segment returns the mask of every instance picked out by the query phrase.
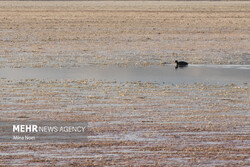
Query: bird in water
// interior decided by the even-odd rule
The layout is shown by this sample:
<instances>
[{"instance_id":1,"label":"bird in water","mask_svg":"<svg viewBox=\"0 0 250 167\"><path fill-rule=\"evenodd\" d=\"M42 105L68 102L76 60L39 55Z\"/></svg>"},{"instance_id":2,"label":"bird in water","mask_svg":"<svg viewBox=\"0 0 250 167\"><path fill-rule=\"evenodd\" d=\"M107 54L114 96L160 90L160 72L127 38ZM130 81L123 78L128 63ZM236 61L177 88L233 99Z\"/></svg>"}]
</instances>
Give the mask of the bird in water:
<instances>
[{"instance_id":1,"label":"bird in water","mask_svg":"<svg viewBox=\"0 0 250 167\"><path fill-rule=\"evenodd\" d=\"M179 61L175 60L176 65L175 68L177 69L179 66L180 68L188 66L188 63L184 61Z\"/></svg>"}]
</instances>

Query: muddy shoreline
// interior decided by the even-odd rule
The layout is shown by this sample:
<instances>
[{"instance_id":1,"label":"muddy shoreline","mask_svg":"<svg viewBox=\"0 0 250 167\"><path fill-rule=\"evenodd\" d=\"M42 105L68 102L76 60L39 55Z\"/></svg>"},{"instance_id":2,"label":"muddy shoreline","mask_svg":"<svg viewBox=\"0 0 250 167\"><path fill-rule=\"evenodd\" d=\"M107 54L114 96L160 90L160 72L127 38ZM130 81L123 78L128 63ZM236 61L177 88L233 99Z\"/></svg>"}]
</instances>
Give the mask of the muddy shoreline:
<instances>
[{"instance_id":1,"label":"muddy shoreline","mask_svg":"<svg viewBox=\"0 0 250 167\"><path fill-rule=\"evenodd\" d=\"M176 60L185 60L194 64L249 64L249 28L248 24L250 15L248 2L14 2L1 2L0 9L0 18L1 22L0 29L0 67L66 67L79 66L89 64L96 64L143 65L159 65L163 62L172 63Z\"/></svg>"},{"instance_id":2,"label":"muddy shoreline","mask_svg":"<svg viewBox=\"0 0 250 167\"><path fill-rule=\"evenodd\" d=\"M150 83L133 82L128 83L80 80L53 81L35 80L15 81L1 80L1 102L0 106L1 120L39 120L84 121L88 121L88 142L55 144L51 143L7 143L1 144L1 164L10 165L68 165L72 166L85 164L101 166L132 165L136 166L143 165L163 166L168 165L193 165L198 166L202 164L219 165L235 165L244 166L248 163L249 139L249 86L240 87L235 85L219 86L199 84L191 85L161 85Z\"/></svg>"}]
</instances>

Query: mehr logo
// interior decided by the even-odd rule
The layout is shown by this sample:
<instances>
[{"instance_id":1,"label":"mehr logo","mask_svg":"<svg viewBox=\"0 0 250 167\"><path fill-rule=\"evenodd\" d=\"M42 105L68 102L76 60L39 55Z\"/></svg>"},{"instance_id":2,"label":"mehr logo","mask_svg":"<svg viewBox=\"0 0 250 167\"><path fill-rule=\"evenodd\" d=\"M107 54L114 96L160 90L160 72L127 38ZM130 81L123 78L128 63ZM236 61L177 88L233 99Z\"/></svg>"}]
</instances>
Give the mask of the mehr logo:
<instances>
[{"instance_id":1,"label":"mehr logo","mask_svg":"<svg viewBox=\"0 0 250 167\"><path fill-rule=\"evenodd\" d=\"M81 133L85 132L85 130L86 126L47 126L29 125L13 125L13 132L24 133L34 133L38 132L53 133L59 132L68 133Z\"/></svg>"},{"instance_id":2,"label":"mehr logo","mask_svg":"<svg viewBox=\"0 0 250 167\"><path fill-rule=\"evenodd\" d=\"M30 142L34 141L39 142L79 142L87 141L87 127L88 123L85 121L79 122L81 121L34 121L24 120L22 121L0 121L0 143L3 142Z\"/></svg>"},{"instance_id":3,"label":"mehr logo","mask_svg":"<svg viewBox=\"0 0 250 167\"><path fill-rule=\"evenodd\" d=\"M24 132L22 133L27 132L38 132L38 126L36 125L13 125L13 132Z\"/></svg>"}]
</instances>

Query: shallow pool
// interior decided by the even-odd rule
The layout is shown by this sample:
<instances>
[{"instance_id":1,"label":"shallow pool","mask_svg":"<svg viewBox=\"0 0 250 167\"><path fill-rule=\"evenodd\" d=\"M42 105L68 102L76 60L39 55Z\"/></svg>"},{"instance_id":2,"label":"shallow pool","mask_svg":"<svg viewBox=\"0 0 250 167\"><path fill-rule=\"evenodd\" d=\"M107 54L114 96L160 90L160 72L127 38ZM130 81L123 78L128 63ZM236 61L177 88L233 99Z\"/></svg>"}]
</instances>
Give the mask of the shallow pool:
<instances>
[{"instance_id":1,"label":"shallow pool","mask_svg":"<svg viewBox=\"0 0 250 167\"><path fill-rule=\"evenodd\" d=\"M121 67L113 65L114 66L107 66L87 65L82 67L68 68L4 68L0 69L0 78L4 78L13 80L14 79L18 80L23 79L38 79L51 80L72 79L76 80L81 79L90 79L97 80L114 81L123 82L130 81L155 82L161 84L179 84L186 83L190 84L195 83L222 84L248 84L250 80L250 65L189 65L188 67L175 69L174 65L154 66L145 66L147 67L133 66Z\"/></svg>"}]
</instances>

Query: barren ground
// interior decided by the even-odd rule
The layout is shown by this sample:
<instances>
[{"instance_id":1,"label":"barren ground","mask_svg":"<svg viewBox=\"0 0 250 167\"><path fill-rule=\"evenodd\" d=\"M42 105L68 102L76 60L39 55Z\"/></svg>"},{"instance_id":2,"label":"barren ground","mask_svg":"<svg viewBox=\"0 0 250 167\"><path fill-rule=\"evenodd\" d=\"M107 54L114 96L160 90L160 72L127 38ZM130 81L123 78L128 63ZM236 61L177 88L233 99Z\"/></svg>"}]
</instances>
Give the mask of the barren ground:
<instances>
[{"instance_id":1,"label":"barren ground","mask_svg":"<svg viewBox=\"0 0 250 167\"><path fill-rule=\"evenodd\" d=\"M23 67L30 66L34 67L53 66L78 66L84 64L159 64L163 62L173 63L174 59L180 59L188 61L194 64L249 64L249 32L250 2L1 2L0 5L0 67Z\"/></svg>"}]
</instances>

